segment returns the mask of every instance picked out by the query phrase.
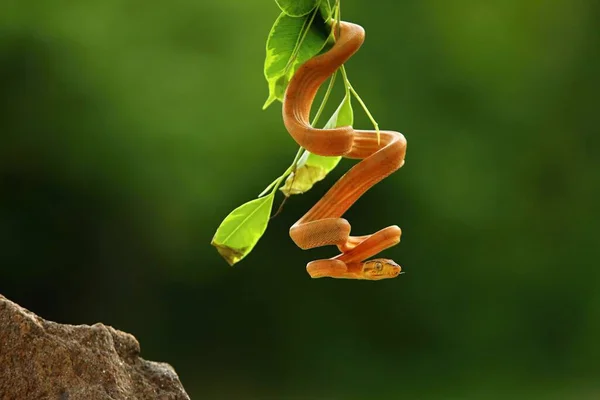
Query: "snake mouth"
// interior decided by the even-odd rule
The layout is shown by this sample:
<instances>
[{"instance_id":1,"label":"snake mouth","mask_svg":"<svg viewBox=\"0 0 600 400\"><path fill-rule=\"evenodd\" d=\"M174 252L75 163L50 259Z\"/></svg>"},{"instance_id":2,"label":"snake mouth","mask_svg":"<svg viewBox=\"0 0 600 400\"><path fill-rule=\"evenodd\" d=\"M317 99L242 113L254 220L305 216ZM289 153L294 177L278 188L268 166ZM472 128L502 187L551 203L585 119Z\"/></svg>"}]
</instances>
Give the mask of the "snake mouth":
<instances>
[{"instance_id":1,"label":"snake mouth","mask_svg":"<svg viewBox=\"0 0 600 400\"><path fill-rule=\"evenodd\" d=\"M401 273L401 267L396 265L388 272L387 277L391 278L395 278L399 276Z\"/></svg>"},{"instance_id":2,"label":"snake mouth","mask_svg":"<svg viewBox=\"0 0 600 400\"><path fill-rule=\"evenodd\" d=\"M400 265L399 265L395 262L391 260L388 260L386 264L388 271L386 271L388 276L392 278L396 277L401 274L402 269Z\"/></svg>"},{"instance_id":3,"label":"snake mouth","mask_svg":"<svg viewBox=\"0 0 600 400\"><path fill-rule=\"evenodd\" d=\"M387 271L380 273L375 273L371 274L371 279L377 280L394 278L400 275L402 273L401 272L400 268L394 268L393 270Z\"/></svg>"}]
</instances>

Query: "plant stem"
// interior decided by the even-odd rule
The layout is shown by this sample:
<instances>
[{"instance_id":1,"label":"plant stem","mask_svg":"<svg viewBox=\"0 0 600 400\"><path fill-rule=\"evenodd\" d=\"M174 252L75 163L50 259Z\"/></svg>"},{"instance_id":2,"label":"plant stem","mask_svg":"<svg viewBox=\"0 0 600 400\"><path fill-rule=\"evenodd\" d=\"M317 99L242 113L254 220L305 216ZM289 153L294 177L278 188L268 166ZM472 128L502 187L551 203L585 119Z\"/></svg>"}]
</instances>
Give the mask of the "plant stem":
<instances>
[{"instance_id":1,"label":"plant stem","mask_svg":"<svg viewBox=\"0 0 600 400\"><path fill-rule=\"evenodd\" d=\"M319 107L312 122L312 126L316 125L324 109L333 89L334 85L337 75L337 71L331 76L329 84Z\"/></svg>"},{"instance_id":2,"label":"plant stem","mask_svg":"<svg viewBox=\"0 0 600 400\"><path fill-rule=\"evenodd\" d=\"M380 144L380 133L378 124L361 98L353 87L349 81L348 82L347 80L350 91L361 105L374 127L376 131L378 140L378 144ZM343 65L342 68L343 70Z\"/></svg>"},{"instance_id":3,"label":"plant stem","mask_svg":"<svg viewBox=\"0 0 600 400\"><path fill-rule=\"evenodd\" d=\"M350 94L350 87L351 87L345 68L343 64L340 68L341 72L344 82L345 89L346 91L346 95L349 96Z\"/></svg>"},{"instance_id":4,"label":"plant stem","mask_svg":"<svg viewBox=\"0 0 600 400\"><path fill-rule=\"evenodd\" d=\"M301 46L305 39L308 33L316 15L319 10L320 1L319 3L313 12L306 28L302 33L302 34L299 38L298 42L297 42L291 57L286 65L283 75L287 75L289 71L297 57Z\"/></svg>"}]
</instances>

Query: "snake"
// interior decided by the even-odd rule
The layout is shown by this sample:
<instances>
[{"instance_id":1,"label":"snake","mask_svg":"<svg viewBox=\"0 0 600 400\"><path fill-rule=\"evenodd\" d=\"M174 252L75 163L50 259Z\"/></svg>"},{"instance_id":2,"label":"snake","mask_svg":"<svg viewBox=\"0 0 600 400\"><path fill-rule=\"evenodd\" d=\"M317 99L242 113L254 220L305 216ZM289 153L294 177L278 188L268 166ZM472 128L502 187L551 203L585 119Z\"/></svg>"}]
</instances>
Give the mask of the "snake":
<instances>
[{"instance_id":1,"label":"snake","mask_svg":"<svg viewBox=\"0 0 600 400\"><path fill-rule=\"evenodd\" d=\"M311 58L299 66L289 82L284 95L282 109L284 125L291 136L300 146L311 153L322 156L339 156L360 161L344 174L307 213L291 226L289 233L292 240L302 250L331 245L336 245L341 253L333 258L312 261L307 264L306 269L311 278L323 277L368 280L379 280L398 277L402 268L393 260L382 258L368 259L400 242L401 230L397 225L389 226L370 235L350 236L351 225L342 216L366 191L403 166L407 143L405 137L399 132L383 130L355 130L351 125L327 129L314 128L309 121L312 104L321 85L359 50L364 41L365 31L360 25L337 20L336 41L330 49Z\"/></svg>"}]
</instances>

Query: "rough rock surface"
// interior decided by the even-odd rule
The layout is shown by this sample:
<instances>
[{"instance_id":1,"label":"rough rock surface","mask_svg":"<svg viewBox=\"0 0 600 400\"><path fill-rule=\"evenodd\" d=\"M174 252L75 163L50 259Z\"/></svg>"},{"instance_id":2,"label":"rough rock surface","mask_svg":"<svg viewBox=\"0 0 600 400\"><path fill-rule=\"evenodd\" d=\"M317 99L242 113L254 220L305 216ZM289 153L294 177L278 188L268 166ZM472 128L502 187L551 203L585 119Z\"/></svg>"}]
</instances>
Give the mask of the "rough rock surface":
<instances>
[{"instance_id":1,"label":"rough rock surface","mask_svg":"<svg viewBox=\"0 0 600 400\"><path fill-rule=\"evenodd\" d=\"M36 400L40 399L65 400L139 400L143 399L172 400L189 399L173 368L169 364L146 361L139 357L140 347L135 337L102 324L73 326L46 321L0 295L0 400Z\"/></svg>"}]
</instances>

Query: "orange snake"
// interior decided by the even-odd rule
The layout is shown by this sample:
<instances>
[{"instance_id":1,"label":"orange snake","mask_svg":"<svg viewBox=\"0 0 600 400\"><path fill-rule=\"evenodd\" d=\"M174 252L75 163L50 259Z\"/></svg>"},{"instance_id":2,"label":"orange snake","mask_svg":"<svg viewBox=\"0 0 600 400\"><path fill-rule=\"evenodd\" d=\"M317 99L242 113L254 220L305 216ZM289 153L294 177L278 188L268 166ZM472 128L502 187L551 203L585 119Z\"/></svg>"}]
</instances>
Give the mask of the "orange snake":
<instances>
[{"instance_id":1,"label":"orange snake","mask_svg":"<svg viewBox=\"0 0 600 400\"><path fill-rule=\"evenodd\" d=\"M365 260L400 242L401 231L398 226L390 226L371 235L361 236L350 236L350 224L342 216L367 190L404 165L406 141L402 134L392 131L380 131L379 139L373 130L355 130L350 126L328 129L318 129L310 126L309 117L312 103L320 86L359 49L364 40L364 29L358 25L342 21L339 25L339 31L336 42L330 50L307 61L296 71L287 88L283 103L283 120L288 131L297 143L311 153L324 156L340 156L362 160L348 171L307 213L290 228L290 236L298 247L306 249L335 244L342 253L330 259L311 261L306 268L312 278L325 277L373 280L397 277L402 268L392 260L384 259Z\"/></svg>"}]
</instances>

